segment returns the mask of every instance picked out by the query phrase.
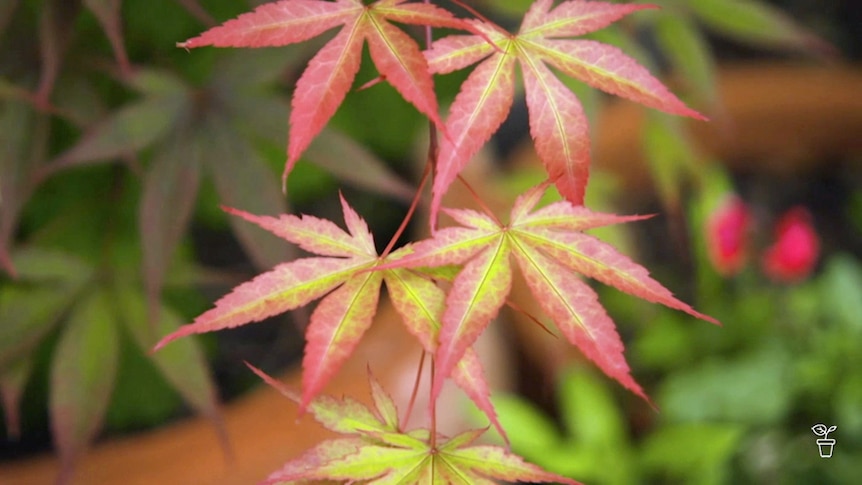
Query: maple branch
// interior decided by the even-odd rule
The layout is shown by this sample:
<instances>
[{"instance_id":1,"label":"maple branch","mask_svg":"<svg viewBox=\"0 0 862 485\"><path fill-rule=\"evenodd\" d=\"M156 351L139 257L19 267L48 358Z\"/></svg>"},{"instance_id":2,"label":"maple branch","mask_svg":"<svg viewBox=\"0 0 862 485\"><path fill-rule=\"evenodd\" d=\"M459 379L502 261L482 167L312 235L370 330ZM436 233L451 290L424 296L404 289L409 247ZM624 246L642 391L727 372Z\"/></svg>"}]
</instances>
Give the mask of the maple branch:
<instances>
[{"instance_id":1,"label":"maple branch","mask_svg":"<svg viewBox=\"0 0 862 485\"><path fill-rule=\"evenodd\" d=\"M413 408L417 396L420 383L426 355L426 351L422 349L420 356L419 365L418 365L416 377L406 412L401 422L403 426L406 426L412 413Z\"/></svg>"}]
</instances>

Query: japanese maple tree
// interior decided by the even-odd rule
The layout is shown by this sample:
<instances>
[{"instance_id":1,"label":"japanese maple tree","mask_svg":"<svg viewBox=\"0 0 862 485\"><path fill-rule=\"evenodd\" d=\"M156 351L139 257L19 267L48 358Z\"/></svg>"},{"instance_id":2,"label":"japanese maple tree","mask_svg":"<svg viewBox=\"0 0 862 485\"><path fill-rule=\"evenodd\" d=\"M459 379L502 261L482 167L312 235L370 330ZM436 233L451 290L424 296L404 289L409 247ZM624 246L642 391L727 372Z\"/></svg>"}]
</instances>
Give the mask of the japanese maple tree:
<instances>
[{"instance_id":1,"label":"japanese maple tree","mask_svg":"<svg viewBox=\"0 0 862 485\"><path fill-rule=\"evenodd\" d=\"M226 210L316 255L283 263L236 288L193 322L162 339L157 349L182 336L244 325L322 299L313 312L306 333L302 389L297 396L257 370L262 377L320 420L326 427L349 436L320 444L270 477L267 483L301 480L333 479L367 483L488 483L491 478L575 483L531 466L502 448L471 445L482 431L467 431L448 440L435 430L402 430L393 401L372 378L373 410L351 400L337 401L318 394L371 326L383 281L404 324L432 357L431 414L445 380L452 378L499 428L481 365L472 345L505 303L512 284L513 266L517 266L538 304L561 333L609 376L644 399L648 397L631 376L620 337L594 292L579 276L587 276L641 298L717 323L674 297L642 267L583 230L644 218L593 212L582 205L589 172L589 134L581 104L548 66L603 90L673 114L704 118L681 102L643 68L617 48L592 41L569 39L604 27L625 16L652 6L573 0L554 5L553 0L537 0L528 11L517 34L511 34L484 18L462 19L426 1L380 0L367 5L359 0L283 0L264 5L179 46L262 47L298 43L338 27L339 31L313 58L298 81L292 103L284 177L334 113L352 87L366 41L380 76L431 121L428 164L407 217L384 251L379 255L366 223L341 197L346 232L333 222L306 215L257 216L235 209ZM505 224L493 214L464 209L443 209L460 225L436 230L431 238L393 251L393 246L422 197L422 189L433 172L430 221L434 230L443 195L483 144L495 133L509 113L516 92L515 65L520 65L530 118L530 131L548 174L547 181L518 197ZM445 122L440 118L431 75L459 70L479 61L453 102ZM428 50L422 51L417 42L389 21L426 26ZM453 35L431 42L431 26L469 30L472 35ZM565 200L536 209L538 202L552 183ZM437 130L444 132L438 147Z\"/></svg>"}]
</instances>

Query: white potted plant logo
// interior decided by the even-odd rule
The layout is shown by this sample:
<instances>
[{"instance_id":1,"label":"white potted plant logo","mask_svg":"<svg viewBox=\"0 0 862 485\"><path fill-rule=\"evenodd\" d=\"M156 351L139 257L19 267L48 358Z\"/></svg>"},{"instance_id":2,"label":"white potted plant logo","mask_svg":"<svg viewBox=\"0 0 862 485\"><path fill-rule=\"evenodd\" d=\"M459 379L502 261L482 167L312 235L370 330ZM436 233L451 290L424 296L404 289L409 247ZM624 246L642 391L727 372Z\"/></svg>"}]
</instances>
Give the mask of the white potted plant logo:
<instances>
[{"instance_id":1,"label":"white potted plant logo","mask_svg":"<svg viewBox=\"0 0 862 485\"><path fill-rule=\"evenodd\" d=\"M834 439L828 439L828 434L836 430L838 426L832 426L827 428L824 424L816 424L811 429L816 435L822 437L821 439L815 440L819 448L819 453L821 458L831 458L836 440Z\"/></svg>"}]
</instances>

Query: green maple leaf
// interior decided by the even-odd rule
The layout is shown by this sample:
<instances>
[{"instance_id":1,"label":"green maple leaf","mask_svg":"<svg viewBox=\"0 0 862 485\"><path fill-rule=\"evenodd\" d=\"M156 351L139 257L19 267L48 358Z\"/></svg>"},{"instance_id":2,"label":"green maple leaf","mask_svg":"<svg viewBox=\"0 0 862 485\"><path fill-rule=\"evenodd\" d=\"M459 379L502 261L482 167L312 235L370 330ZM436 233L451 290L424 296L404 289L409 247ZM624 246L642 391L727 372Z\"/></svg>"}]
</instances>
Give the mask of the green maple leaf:
<instances>
[{"instance_id":1,"label":"green maple leaf","mask_svg":"<svg viewBox=\"0 0 862 485\"><path fill-rule=\"evenodd\" d=\"M324 396L317 397L308 404L308 411L325 427L346 436L324 441L270 475L263 484L299 483L311 480L331 480L380 485L385 484L493 484L492 478L528 482L556 482L570 484L579 483L567 478L547 472L500 447L472 444L486 430L470 430L435 445L427 429L418 429L407 432L401 431L395 403L369 372L369 380L374 406L370 408L350 398L339 400ZM298 395L261 371L249 365L251 369L270 385L295 402L301 402Z\"/></svg>"}]
</instances>

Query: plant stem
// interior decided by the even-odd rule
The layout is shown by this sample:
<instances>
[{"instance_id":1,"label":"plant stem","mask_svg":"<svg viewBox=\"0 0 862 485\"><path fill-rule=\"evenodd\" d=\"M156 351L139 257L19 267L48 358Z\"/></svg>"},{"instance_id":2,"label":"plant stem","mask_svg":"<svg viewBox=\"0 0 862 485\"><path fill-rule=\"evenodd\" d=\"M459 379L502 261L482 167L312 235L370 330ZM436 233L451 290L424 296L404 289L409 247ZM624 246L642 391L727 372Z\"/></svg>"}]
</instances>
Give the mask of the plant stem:
<instances>
[{"instance_id":1,"label":"plant stem","mask_svg":"<svg viewBox=\"0 0 862 485\"><path fill-rule=\"evenodd\" d=\"M461 182L471 195L479 207L501 227L504 226L496 215L485 203L478 194L468 182L459 174L457 179Z\"/></svg>"},{"instance_id":2,"label":"plant stem","mask_svg":"<svg viewBox=\"0 0 862 485\"><path fill-rule=\"evenodd\" d=\"M424 187L431 174L431 164L427 163L426 164L421 180L407 213L403 219L399 227L394 234L379 258L381 259L385 258L392 250L397 241L406 229L407 225L411 220L421 198Z\"/></svg>"},{"instance_id":3,"label":"plant stem","mask_svg":"<svg viewBox=\"0 0 862 485\"><path fill-rule=\"evenodd\" d=\"M413 409L418 392L419 386L421 382L421 377L424 366L426 351L423 350L421 353L415 381L407 409L405 414L401 422L404 427L409 420Z\"/></svg>"},{"instance_id":4,"label":"plant stem","mask_svg":"<svg viewBox=\"0 0 862 485\"><path fill-rule=\"evenodd\" d=\"M430 443L429 443L432 453L436 453L437 431L436 399L432 399L429 404L430 416ZM435 380L436 360L432 354L431 361L432 362L431 369L431 377L429 383L429 393Z\"/></svg>"}]
</instances>

